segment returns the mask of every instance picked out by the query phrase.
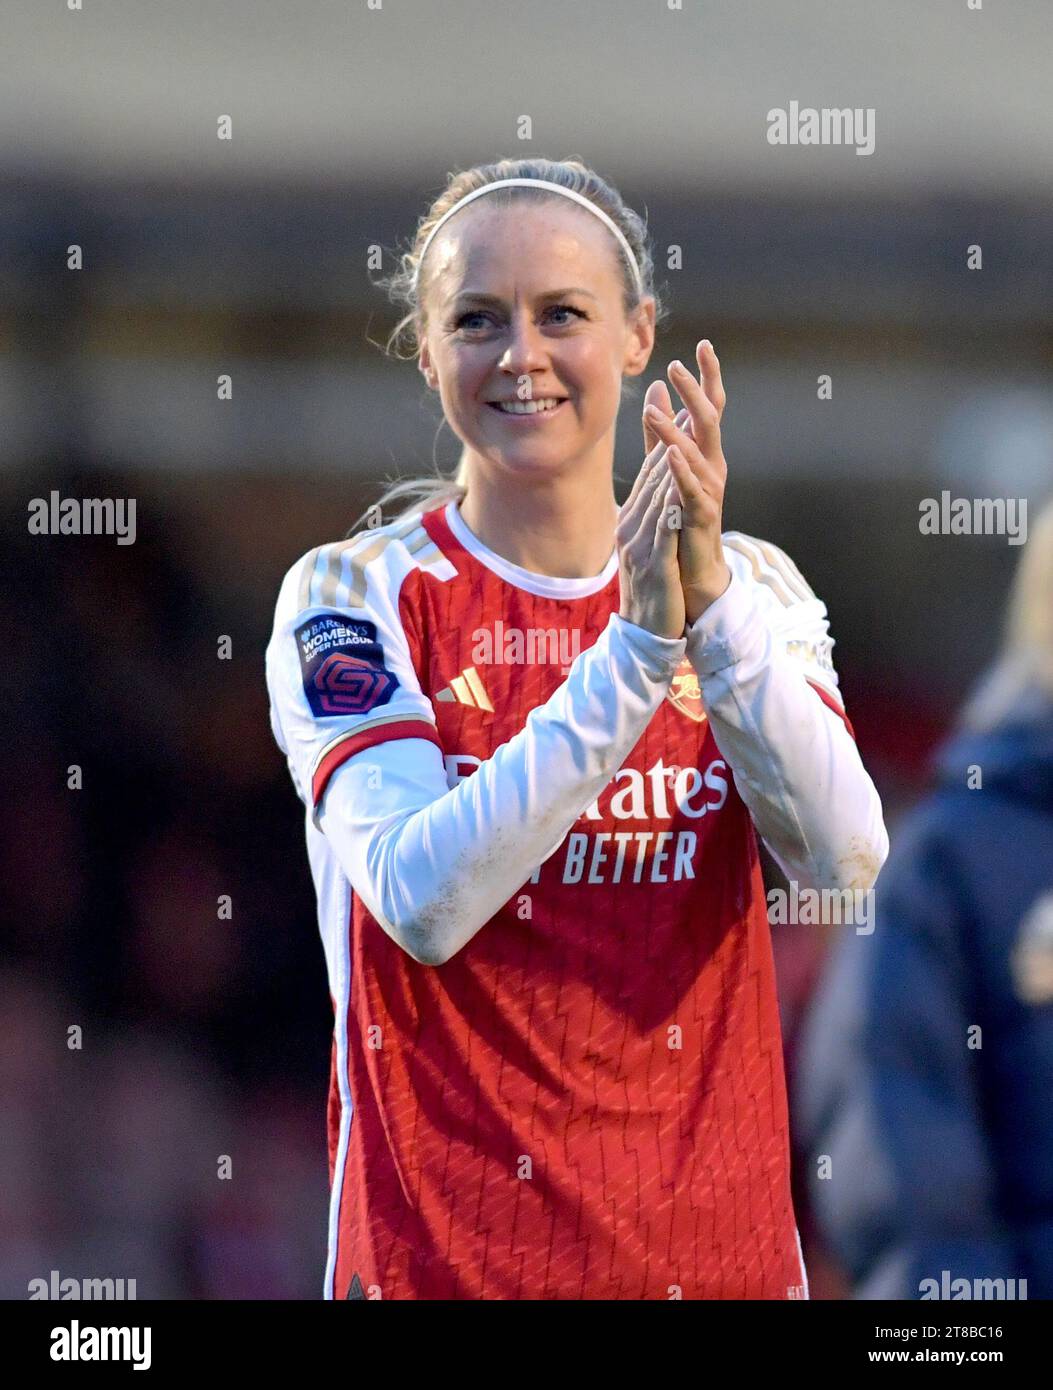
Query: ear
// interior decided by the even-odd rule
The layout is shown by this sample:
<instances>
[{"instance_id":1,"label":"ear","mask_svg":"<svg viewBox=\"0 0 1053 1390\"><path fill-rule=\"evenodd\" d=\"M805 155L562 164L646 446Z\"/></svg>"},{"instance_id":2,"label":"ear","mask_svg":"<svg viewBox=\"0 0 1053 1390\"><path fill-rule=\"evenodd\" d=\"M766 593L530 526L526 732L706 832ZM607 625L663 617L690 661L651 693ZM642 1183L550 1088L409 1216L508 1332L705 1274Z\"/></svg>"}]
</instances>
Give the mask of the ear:
<instances>
[{"instance_id":1,"label":"ear","mask_svg":"<svg viewBox=\"0 0 1053 1390\"><path fill-rule=\"evenodd\" d=\"M626 348L623 366L624 376L638 376L645 371L654 348L656 331L656 306L654 297L649 295L644 297L633 313Z\"/></svg>"},{"instance_id":2,"label":"ear","mask_svg":"<svg viewBox=\"0 0 1053 1390\"><path fill-rule=\"evenodd\" d=\"M434 368L426 338L421 344L418 359L418 367L430 390L438 390L438 379Z\"/></svg>"}]
</instances>

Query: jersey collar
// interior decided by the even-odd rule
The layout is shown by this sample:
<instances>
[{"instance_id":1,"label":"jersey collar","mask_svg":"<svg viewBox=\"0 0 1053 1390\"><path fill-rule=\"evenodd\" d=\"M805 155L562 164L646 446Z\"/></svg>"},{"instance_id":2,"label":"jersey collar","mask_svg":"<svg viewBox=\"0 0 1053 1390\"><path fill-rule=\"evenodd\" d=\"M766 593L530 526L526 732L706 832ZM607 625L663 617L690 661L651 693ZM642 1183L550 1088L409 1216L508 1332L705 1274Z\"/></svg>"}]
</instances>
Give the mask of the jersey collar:
<instances>
[{"instance_id":1,"label":"jersey collar","mask_svg":"<svg viewBox=\"0 0 1053 1390\"><path fill-rule=\"evenodd\" d=\"M541 575L520 567L491 550L471 531L461 516L456 498L448 504L442 514L449 532L455 542L483 566L499 576L505 583L539 596L554 598L578 598L593 595L605 589L619 571L618 556L616 547L599 575L572 578Z\"/></svg>"}]
</instances>

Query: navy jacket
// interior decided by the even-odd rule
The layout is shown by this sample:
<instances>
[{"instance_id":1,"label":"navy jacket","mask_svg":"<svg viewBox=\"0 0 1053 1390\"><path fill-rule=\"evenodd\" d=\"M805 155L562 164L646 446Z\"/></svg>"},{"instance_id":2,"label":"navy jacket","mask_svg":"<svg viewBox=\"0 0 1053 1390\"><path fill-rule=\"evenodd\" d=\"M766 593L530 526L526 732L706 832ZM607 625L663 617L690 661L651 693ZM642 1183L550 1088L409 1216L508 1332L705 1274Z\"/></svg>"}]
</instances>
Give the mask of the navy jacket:
<instances>
[{"instance_id":1,"label":"navy jacket","mask_svg":"<svg viewBox=\"0 0 1053 1390\"><path fill-rule=\"evenodd\" d=\"M920 1298L924 1279L1027 1279L1026 1298L1053 1298L1053 707L990 732L958 737L941 752L938 789L896 827L890 856L876 885L872 936L845 925L806 1024L795 1094L796 1133L808 1156L808 1187L820 1231L854 1281L859 1298ZM983 787L968 789L969 768L979 769Z\"/></svg>"}]
</instances>

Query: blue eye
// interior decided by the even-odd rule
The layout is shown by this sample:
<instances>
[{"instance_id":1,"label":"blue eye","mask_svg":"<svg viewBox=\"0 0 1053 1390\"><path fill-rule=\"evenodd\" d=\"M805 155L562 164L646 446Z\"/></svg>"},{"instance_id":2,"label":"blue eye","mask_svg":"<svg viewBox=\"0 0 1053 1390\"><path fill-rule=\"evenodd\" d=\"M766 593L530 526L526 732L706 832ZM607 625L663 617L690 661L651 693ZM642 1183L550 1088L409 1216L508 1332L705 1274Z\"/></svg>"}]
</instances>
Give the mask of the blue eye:
<instances>
[{"instance_id":1,"label":"blue eye","mask_svg":"<svg viewBox=\"0 0 1053 1390\"><path fill-rule=\"evenodd\" d=\"M581 318L586 318L584 312L570 305L564 304L552 305L553 310L562 311L575 315Z\"/></svg>"},{"instance_id":2,"label":"blue eye","mask_svg":"<svg viewBox=\"0 0 1053 1390\"><path fill-rule=\"evenodd\" d=\"M587 313L569 304L555 304L548 307L547 313L562 312L574 315L581 319L587 319ZM490 317L486 311L476 310L470 310L462 314L455 322L455 328L462 328L469 319L485 319Z\"/></svg>"}]
</instances>

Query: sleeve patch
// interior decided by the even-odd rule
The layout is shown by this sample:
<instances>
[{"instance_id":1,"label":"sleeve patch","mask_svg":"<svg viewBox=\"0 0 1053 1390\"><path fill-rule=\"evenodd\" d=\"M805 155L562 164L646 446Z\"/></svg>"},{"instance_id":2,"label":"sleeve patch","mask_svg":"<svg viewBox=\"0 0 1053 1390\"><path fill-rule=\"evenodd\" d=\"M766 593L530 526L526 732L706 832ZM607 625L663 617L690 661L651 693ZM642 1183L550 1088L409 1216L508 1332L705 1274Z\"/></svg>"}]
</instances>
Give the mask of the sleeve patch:
<instances>
[{"instance_id":1,"label":"sleeve patch","mask_svg":"<svg viewBox=\"0 0 1053 1390\"><path fill-rule=\"evenodd\" d=\"M310 618L295 631L305 694L313 714L318 718L362 715L389 702L399 685L398 678L386 668L383 650L377 636L375 624L367 620L349 619L340 614L324 613Z\"/></svg>"}]
</instances>

